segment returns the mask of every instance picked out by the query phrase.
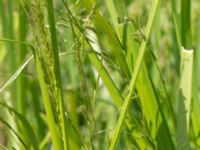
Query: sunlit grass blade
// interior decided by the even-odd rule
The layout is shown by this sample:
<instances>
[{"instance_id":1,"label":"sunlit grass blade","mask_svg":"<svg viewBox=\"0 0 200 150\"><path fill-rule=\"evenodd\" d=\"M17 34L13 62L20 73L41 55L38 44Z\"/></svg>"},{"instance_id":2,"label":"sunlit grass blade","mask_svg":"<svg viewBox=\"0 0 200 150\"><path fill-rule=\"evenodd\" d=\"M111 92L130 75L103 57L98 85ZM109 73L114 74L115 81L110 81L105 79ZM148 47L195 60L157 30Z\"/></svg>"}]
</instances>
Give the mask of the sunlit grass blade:
<instances>
[{"instance_id":1,"label":"sunlit grass blade","mask_svg":"<svg viewBox=\"0 0 200 150\"><path fill-rule=\"evenodd\" d=\"M188 149L189 147L189 140L188 142L189 136L188 138L189 134L190 118L191 105L192 95L192 82L193 56L193 50L189 50L182 48L181 53L181 68L180 72L181 76L180 83L179 102L178 101L179 106L178 107L179 109L177 117L177 147L181 148L182 149Z\"/></svg>"},{"instance_id":2,"label":"sunlit grass blade","mask_svg":"<svg viewBox=\"0 0 200 150\"><path fill-rule=\"evenodd\" d=\"M17 68L17 70L9 79L0 89L0 93L3 92L4 89L10 85L17 79L28 64L33 58L33 56L29 57L25 62L25 63L22 64L18 70Z\"/></svg>"}]
</instances>

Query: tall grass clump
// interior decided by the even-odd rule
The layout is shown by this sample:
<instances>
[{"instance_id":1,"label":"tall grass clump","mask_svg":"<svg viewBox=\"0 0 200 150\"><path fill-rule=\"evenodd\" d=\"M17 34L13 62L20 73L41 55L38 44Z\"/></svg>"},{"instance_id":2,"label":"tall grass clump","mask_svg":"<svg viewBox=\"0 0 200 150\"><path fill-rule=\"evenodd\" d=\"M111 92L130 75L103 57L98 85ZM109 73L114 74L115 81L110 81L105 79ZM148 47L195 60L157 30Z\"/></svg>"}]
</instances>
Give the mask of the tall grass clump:
<instances>
[{"instance_id":1,"label":"tall grass clump","mask_svg":"<svg viewBox=\"0 0 200 150\"><path fill-rule=\"evenodd\" d=\"M164 1L156 0L73 0L20 0L16 1L6 0L0 0L0 149L18 149L23 150L28 149L41 150L45 149L66 150L83 150L88 149L95 150L136 149L140 150L149 149L167 150L182 149L200 149L200 144L199 134L200 130L199 93L199 51L200 35L198 31L199 25L199 1L177 0L168 0Z\"/></svg>"}]
</instances>

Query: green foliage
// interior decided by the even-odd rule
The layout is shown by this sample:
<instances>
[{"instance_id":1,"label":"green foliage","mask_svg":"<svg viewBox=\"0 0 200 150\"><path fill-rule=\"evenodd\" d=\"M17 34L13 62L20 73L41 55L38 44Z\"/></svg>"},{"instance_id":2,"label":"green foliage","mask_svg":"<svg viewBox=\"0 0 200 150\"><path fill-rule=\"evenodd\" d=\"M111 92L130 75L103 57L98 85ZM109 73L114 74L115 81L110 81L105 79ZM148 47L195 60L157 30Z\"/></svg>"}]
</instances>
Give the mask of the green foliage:
<instances>
[{"instance_id":1,"label":"green foliage","mask_svg":"<svg viewBox=\"0 0 200 150\"><path fill-rule=\"evenodd\" d=\"M162 150L185 149L200 149L199 92L200 87L199 72L200 59L199 4L198 0L168 0L164 1L158 0L75 0L21 0L17 1L5 0L0 0L0 109L0 149L27 149L84 150L93 149L102 150L107 149L111 150L120 149L130 150L135 149L155 149Z\"/></svg>"}]
</instances>

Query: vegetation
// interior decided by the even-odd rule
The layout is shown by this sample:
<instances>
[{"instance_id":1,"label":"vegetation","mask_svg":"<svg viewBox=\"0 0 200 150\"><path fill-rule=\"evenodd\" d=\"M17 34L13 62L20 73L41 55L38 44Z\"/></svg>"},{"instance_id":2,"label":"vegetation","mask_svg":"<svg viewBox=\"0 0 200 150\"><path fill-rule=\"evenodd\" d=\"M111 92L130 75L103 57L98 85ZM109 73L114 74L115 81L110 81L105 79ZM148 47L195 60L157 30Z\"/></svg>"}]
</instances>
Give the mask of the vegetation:
<instances>
[{"instance_id":1,"label":"vegetation","mask_svg":"<svg viewBox=\"0 0 200 150\"><path fill-rule=\"evenodd\" d=\"M0 149L41 150L45 149L66 150L114 150L118 149L131 150L155 150L177 150L200 149L200 113L199 109L200 103L200 80L199 76L200 58L200 20L199 2L195 0L168 0L164 1L158 0L25 0L0 0Z\"/></svg>"}]
</instances>

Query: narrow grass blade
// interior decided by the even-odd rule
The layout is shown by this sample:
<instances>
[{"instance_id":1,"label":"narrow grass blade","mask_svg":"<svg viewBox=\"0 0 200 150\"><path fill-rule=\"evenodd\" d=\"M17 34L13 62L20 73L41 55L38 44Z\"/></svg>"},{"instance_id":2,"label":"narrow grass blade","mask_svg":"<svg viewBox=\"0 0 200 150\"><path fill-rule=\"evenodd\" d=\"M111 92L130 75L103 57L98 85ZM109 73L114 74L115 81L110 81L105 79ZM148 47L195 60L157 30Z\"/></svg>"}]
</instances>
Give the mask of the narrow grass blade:
<instances>
[{"instance_id":1,"label":"narrow grass blade","mask_svg":"<svg viewBox=\"0 0 200 150\"><path fill-rule=\"evenodd\" d=\"M29 63L33 58L33 55L27 59L23 64L24 65L20 66L19 70L18 68L17 70L10 78L0 89L0 93L2 93L6 87L7 87L13 83L20 75Z\"/></svg>"},{"instance_id":2,"label":"narrow grass blade","mask_svg":"<svg viewBox=\"0 0 200 150\"><path fill-rule=\"evenodd\" d=\"M48 89L47 89L44 76L42 68L41 63L37 54L35 54L35 59L37 71L40 84L42 95L43 99L46 112L48 123L51 135L52 141L53 144L55 149L58 150L63 148L60 147L62 147L60 139L58 133L57 128L54 117L51 104L50 101L48 93Z\"/></svg>"},{"instance_id":3,"label":"narrow grass blade","mask_svg":"<svg viewBox=\"0 0 200 150\"><path fill-rule=\"evenodd\" d=\"M190 12L191 6L191 0L181 0L181 34L182 46L187 49L191 49L192 47L192 41L191 26L191 10Z\"/></svg>"}]
</instances>

